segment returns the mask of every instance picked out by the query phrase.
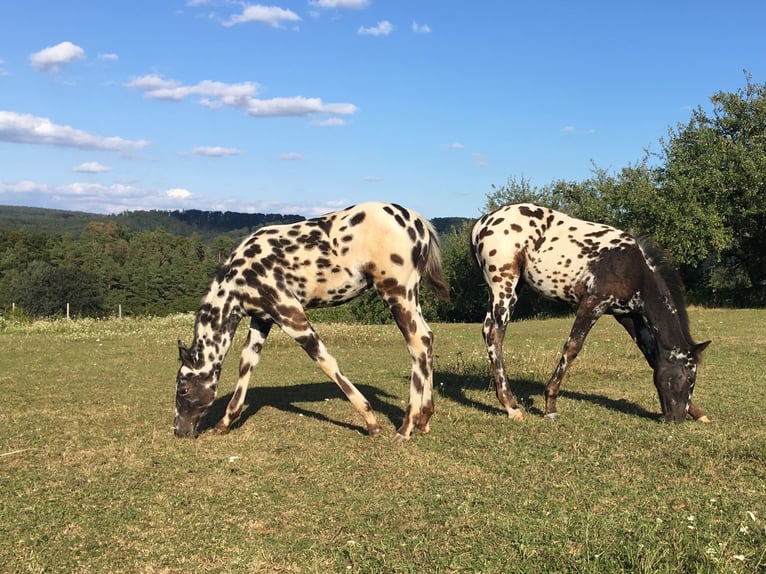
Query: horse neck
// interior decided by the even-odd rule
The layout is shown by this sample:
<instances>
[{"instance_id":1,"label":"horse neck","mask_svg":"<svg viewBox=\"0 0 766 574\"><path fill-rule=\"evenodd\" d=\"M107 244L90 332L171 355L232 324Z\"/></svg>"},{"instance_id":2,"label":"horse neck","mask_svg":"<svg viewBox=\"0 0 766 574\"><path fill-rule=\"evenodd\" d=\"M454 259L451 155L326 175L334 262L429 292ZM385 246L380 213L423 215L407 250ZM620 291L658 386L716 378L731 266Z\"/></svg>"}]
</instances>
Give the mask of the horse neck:
<instances>
[{"instance_id":1,"label":"horse neck","mask_svg":"<svg viewBox=\"0 0 766 574\"><path fill-rule=\"evenodd\" d=\"M238 325L243 315L241 307L215 280L199 307L195 317L194 338L194 343L200 363L219 370L231 345Z\"/></svg>"},{"instance_id":2,"label":"horse neck","mask_svg":"<svg viewBox=\"0 0 766 574\"><path fill-rule=\"evenodd\" d=\"M643 297L643 314L657 343L659 350L668 352L673 350L688 351L693 345L688 328L688 321L683 301L677 302L660 275L653 271L649 280L644 282Z\"/></svg>"}]
</instances>

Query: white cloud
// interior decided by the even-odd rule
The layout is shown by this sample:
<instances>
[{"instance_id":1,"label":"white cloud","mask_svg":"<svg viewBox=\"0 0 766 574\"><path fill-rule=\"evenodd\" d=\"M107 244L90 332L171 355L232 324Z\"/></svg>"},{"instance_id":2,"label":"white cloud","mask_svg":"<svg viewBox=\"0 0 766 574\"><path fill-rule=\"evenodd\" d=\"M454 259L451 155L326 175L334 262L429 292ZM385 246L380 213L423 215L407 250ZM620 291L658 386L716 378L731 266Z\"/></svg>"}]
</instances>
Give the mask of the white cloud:
<instances>
[{"instance_id":1,"label":"white cloud","mask_svg":"<svg viewBox=\"0 0 766 574\"><path fill-rule=\"evenodd\" d=\"M426 25L418 25L417 22L413 21L412 26L413 33L414 32L420 34L427 34L431 33L431 31L430 26Z\"/></svg>"},{"instance_id":2,"label":"white cloud","mask_svg":"<svg viewBox=\"0 0 766 574\"><path fill-rule=\"evenodd\" d=\"M164 192L168 198L179 199L187 199L191 197L192 193L188 190L184 188L173 188Z\"/></svg>"},{"instance_id":3,"label":"white cloud","mask_svg":"<svg viewBox=\"0 0 766 574\"><path fill-rule=\"evenodd\" d=\"M299 153L293 152L285 153L278 156L278 159L284 161L298 161L303 159L303 155Z\"/></svg>"},{"instance_id":4,"label":"white cloud","mask_svg":"<svg viewBox=\"0 0 766 574\"><path fill-rule=\"evenodd\" d=\"M377 23L377 25L373 27L360 27L356 32L361 35L382 36L388 36L394 29L394 27L389 21L385 20Z\"/></svg>"},{"instance_id":5,"label":"white cloud","mask_svg":"<svg viewBox=\"0 0 766 574\"><path fill-rule=\"evenodd\" d=\"M103 173L110 172L112 168L108 166L103 165L97 162L86 162L73 167L72 171L76 172L87 173Z\"/></svg>"},{"instance_id":6,"label":"white cloud","mask_svg":"<svg viewBox=\"0 0 766 574\"><path fill-rule=\"evenodd\" d=\"M195 147L190 153L190 155L197 155L211 157L217 157L239 155L241 150L234 148L229 148L218 146L211 146L209 147Z\"/></svg>"},{"instance_id":7,"label":"white cloud","mask_svg":"<svg viewBox=\"0 0 766 574\"><path fill-rule=\"evenodd\" d=\"M106 137L91 133L64 125L53 124L50 119L41 117L0 110L0 141L41 145L51 145L84 149L114 151L122 151L130 149L140 149L150 144L147 140L128 140L118 137Z\"/></svg>"},{"instance_id":8,"label":"white cloud","mask_svg":"<svg viewBox=\"0 0 766 574\"><path fill-rule=\"evenodd\" d=\"M118 55L114 53L102 53L98 54L98 59L102 61L115 61L119 59Z\"/></svg>"},{"instance_id":9,"label":"white cloud","mask_svg":"<svg viewBox=\"0 0 766 574\"><path fill-rule=\"evenodd\" d=\"M371 1L367 0L316 0L309 3L312 6L325 9L363 9L369 6Z\"/></svg>"},{"instance_id":10,"label":"white cloud","mask_svg":"<svg viewBox=\"0 0 766 574\"><path fill-rule=\"evenodd\" d=\"M228 103L232 105L242 99L256 94L258 90L258 85L251 82L232 84L206 80L191 86L185 86L175 80L168 80L159 75L152 74L131 79L127 87L143 90L146 98L174 101L180 101L189 96L196 95L204 97L202 101L213 107L222 103Z\"/></svg>"},{"instance_id":11,"label":"white cloud","mask_svg":"<svg viewBox=\"0 0 766 574\"><path fill-rule=\"evenodd\" d=\"M144 91L145 97L170 101L180 101L191 95L205 96L198 101L201 105L212 108L227 106L243 110L255 117L303 116L319 113L349 115L357 112L357 107L349 103L325 103L319 98L308 98L301 96L276 98L265 100L254 97L258 90L258 85L251 82L231 84L206 80L192 86L186 86L175 80L169 80L153 74L132 79L126 86Z\"/></svg>"},{"instance_id":12,"label":"white cloud","mask_svg":"<svg viewBox=\"0 0 766 574\"><path fill-rule=\"evenodd\" d=\"M488 166L490 162L487 157L483 155L478 153L472 154L473 162L475 166L480 168Z\"/></svg>"},{"instance_id":13,"label":"white cloud","mask_svg":"<svg viewBox=\"0 0 766 574\"><path fill-rule=\"evenodd\" d=\"M333 117L322 120L318 120L311 122L311 126L322 127L337 127L345 125L345 120L341 118Z\"/></svg>"},{"instance_id":14,"label":"white cloud","mask_svg":"<svg viewBox=\"0 0 766 574\"><path fill-rule=\"evenodd\" d=\"M451 150L452 149L464 149L464 145L462 143L456 142L450 145Z\"/></svg>"},{"instance_id":15,"label":"white cloud","mask_svg":"<svg viewBox=\"0 0 766 574\"><path fill-rule=\"evenodd\" d=\"M56 72L64 65L85 58L85 51L80 47L70 42L66 41L51 47L46 48L29 56L31 64L37 71Z\"/></svg>"},{"instance_id":16,"label":"white cloud","mask_svg":"<svg viewBox=\"0 0 766 574\"><path fill-rule=\"evenodd\" d=\"M28 180L19 181L17 182L7 182L0 180L0 197L12 194L29 194L37 192L44 192L48 190L48 186L46 184L42 184Z\"/></svg>"},{"instance_id":17,"label":"white cloud","mask_svg":"<svg viewBox=\"0 0 766 574\"><path fill-rule=\"evenodd\" d=\"M283 22L296 22L302 19L292 10L282 8L275 6L251 5L245 5L241 14L235 15L228 20L223 22L223 25L228 27L233 25L251 22L255 22L267 24L275 28L280 28Z\"/></svg>"},{"instance_id":18,"label":"white cloud","mask_svg":"<svg viewBox=\"0 0 766 574\"><path fill-rule=\"evenodd\" d=\"M564 126L561 131L567 133L571 133L575 131L575 127L573 126Z\"/></svg>"},{"instance_id":19,"label":"white cloud","mask_svg":"<svg viewBox=\"0 0 766 574\"><path fill-rule=\"evenodd\" d=\"M319 113L346 115L354 114L358 108L351 103L325 103L319 98L307 98L300 96L286 98L276 98L265 100L250 98L244 107L248 115L259 117L290 116L304 116Z\"/></svg>"}]
</instances>

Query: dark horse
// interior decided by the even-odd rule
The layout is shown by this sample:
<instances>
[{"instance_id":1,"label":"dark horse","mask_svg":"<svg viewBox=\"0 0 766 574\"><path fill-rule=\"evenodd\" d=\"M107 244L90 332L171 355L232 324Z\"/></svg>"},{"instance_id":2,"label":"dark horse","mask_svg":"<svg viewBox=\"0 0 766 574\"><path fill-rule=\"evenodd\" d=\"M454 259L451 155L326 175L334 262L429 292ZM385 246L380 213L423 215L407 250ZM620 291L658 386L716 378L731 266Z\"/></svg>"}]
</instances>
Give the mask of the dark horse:
<instances>
[{"instance_id":1,"label":"dark horse","mask_svg":"<svg viewBox=\"0 0 766 574\"><path fill-rule=\"evenodd\" d=\"M522 281L542 296L578 305L576 317L559 362L545 389L545 416L554 419L558 417L556 402L562 380L569 366L579 352L589 331L603 314L612 314L636 342L654 372L654 379L665 421L681 422L687 415L704 422L709 422L705 413L691 401L700 355L711 341L698 344L691 338L681 281L674 269L663 259L661 251L646 241L609 226L580 220L550 209L531 204L515 204L502 207L480 218L472 229L472 250L489 288L489 306L483 326L483 333L494 374L497 396L511 420L523 417L506 378L503 354L503 340L517 300L517 288Z\"/></svg>"},{"instance_id":2,"label":"dark horse","mask_svg":"<svg viewBox=\"0 0 766 574\"><path fill-rule=\"evenodd\" d=\"M221 368L240 320L247 315L250 319L250 329L239 363L239 380L224 416L215 427L220 432L228 432L232 424L241 414L251 373L258 362L263 345L274 323L294 339L330 378L335 381L367 423L367 432L374 437L381 430L369 402L342 372L306 317L305 308L336 305L352 299L373 286L389 307L408 347L412 365L410 396L404 420L395 437L399 442L408 439L414 428L426 433L434 410L432 396L433 335L422 315L419 300L419 282L422 275L427 276L437 296L448 300L449 291L442 277L438 238L432 226L419 214L395 204L366 203L300 223L262 227L245 239L218 271L202 301L195 318L194 339L189 349L179 340L178 345L181 363L176 380L175 435L181 437L197 437L199 422L215 400Z\"/></svg>"}]
</instances>

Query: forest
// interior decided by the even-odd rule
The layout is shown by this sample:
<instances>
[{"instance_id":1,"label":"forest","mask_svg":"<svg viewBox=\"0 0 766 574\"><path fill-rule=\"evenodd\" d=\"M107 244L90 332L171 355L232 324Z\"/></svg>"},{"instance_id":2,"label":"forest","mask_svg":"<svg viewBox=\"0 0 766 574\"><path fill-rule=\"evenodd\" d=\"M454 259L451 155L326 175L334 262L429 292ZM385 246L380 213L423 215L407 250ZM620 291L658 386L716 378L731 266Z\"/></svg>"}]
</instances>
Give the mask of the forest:
<instances>
[{"instance_id":1,"label":"forest","mask_svg":"<svg viewBox=\"0 0 766 574\"><path fill-rule=\"evenodd\" d=\"M647 153L635 163L611 172L593 165L591 177L581 181L558 180L537 188L521 176L487 191L484 213L508 202L533 201L584 219L601 222L648 237L665 249L686 283L688 301L705 306L766 306L766 86L755 83L746 73L746 85L735 92L718 92L710 97L711 110L694 109L688 122L670 128L657 153ZM263 225L303 220L297 215L227 213L198 211L128 212L114 216L16 207L0 207L0 313L31 317L63 315L68 303L71 316L156 315L193 311L216 268L243 237ZM425 289L423 307L428 319L451 322L473 322L483 318L487 293L470 255L467 234L473 219L456 217L432 220L441 236L444 272L452 293L451 303L439 302ZM341 307L316 312L323 320L375 322L388 321L388 311L371 293ZM562 312L561 307L524 297L516 317Z\"/></svg>"}]
</instances>

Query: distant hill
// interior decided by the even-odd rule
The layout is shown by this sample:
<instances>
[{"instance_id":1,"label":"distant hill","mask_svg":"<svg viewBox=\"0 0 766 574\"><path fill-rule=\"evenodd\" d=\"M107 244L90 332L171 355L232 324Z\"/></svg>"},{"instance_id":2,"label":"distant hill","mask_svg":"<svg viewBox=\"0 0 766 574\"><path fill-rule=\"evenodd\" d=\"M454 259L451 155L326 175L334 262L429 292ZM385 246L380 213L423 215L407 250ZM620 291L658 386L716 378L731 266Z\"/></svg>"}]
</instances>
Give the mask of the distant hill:
<instances>
[{"instance_id":1,"label":"distant hill","mask_svg":"<svg viewBox=\"0 0 766 574\"><path fill-rule=\"evenodd\" d=\"M149 231L161 228L174 235L187 236L197 233L205 240L221 235L243 236L264 225L280 223L290 223L304 220L304 216L275 214L224 212L212 212L197 210L175 211L132 211L114 215L106 215L83 212L30 207L0 206L0 229L40 232L56 235L71 234L76 239L90 222L94 222L119 224L133 231Z\"/></svg>"},{"instance_id":2,"label":"distant hill","mask_svg":"<svg viewBox=\"0 0 766 574\"><path fill-rule=\"evenodd\" d=\"M106 215L75 211L28 207L0 206L0 229L47 233L53 235L70 235L77 238L89 223L94 222L119 224L133 231L152 231L160 228L174 235L187 236L198 233L204 242L222 234L238 239L265 225L297 222L306 219L299 215L266 214L193 210L175 211L130 211L115 215ZM469 218L450 217L446 218L434 218L431 222L439 233L460 230L464 223L474 221Z\"/></svg>"}]
</instances>

